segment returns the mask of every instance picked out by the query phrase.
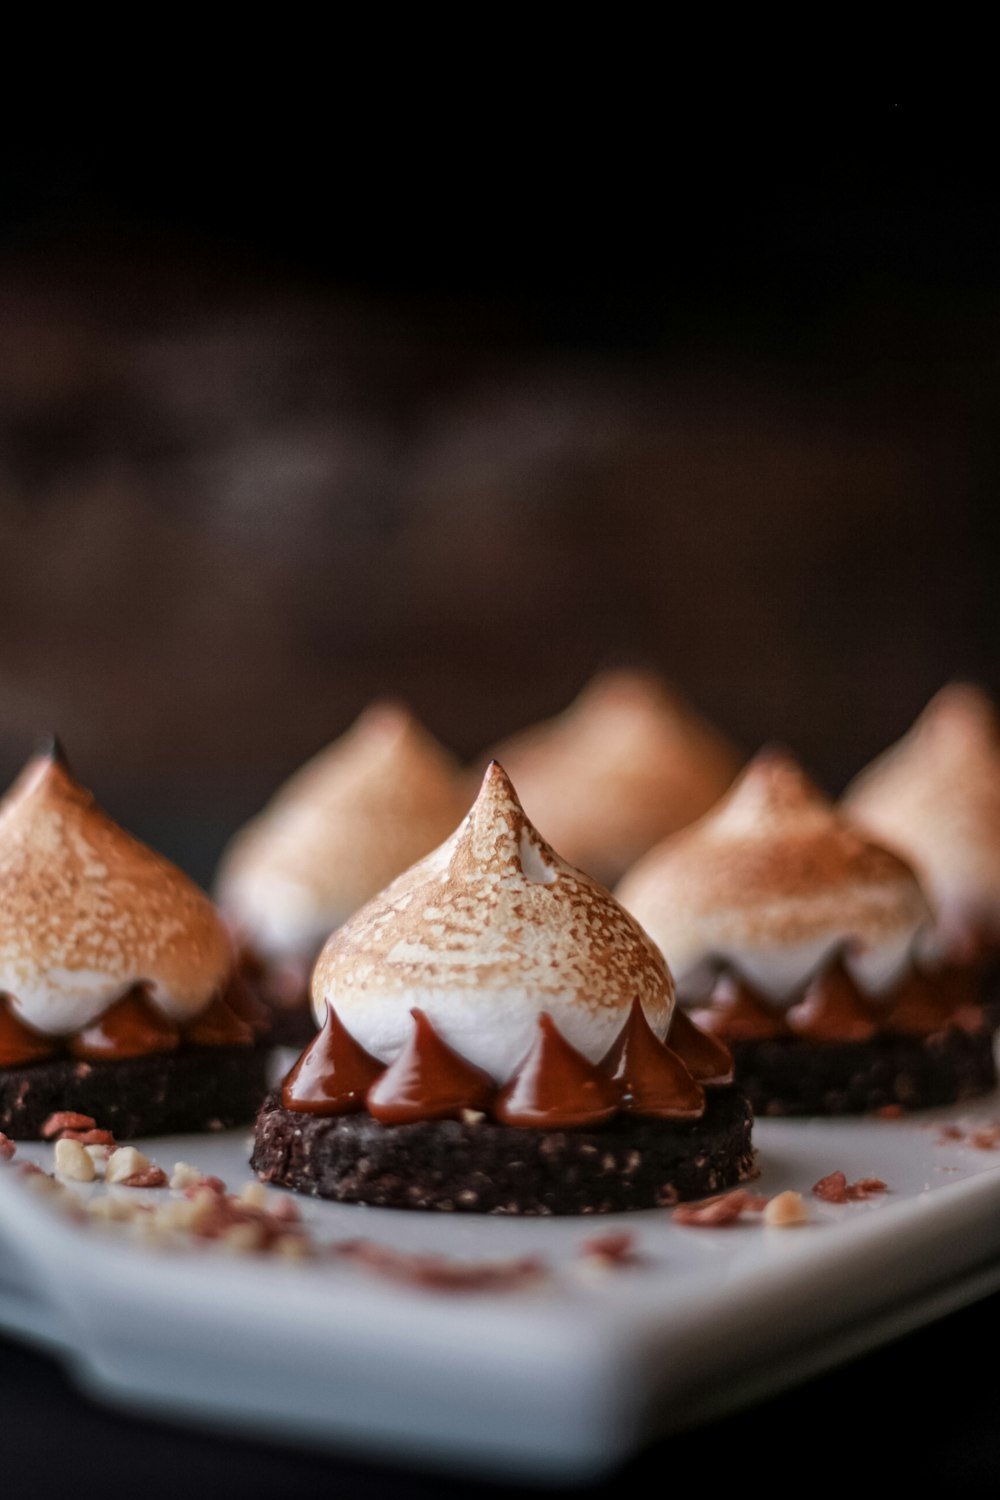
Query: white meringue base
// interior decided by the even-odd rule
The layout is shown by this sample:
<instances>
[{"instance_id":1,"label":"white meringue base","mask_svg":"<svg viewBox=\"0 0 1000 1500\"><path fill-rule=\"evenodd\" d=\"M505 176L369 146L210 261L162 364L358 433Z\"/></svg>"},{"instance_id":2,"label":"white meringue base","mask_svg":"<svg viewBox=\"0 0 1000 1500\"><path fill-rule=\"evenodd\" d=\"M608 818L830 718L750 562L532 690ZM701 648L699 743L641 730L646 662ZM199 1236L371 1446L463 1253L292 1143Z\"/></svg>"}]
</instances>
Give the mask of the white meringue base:
<instances>
[{"instance_id":1,"label":"white meringue base","mask_svg":"<svg viewBox=\"0 0 1000 1500\"><path fill-rule=\"evenodd\" d=\"M487 1071L499 1083L507 1082L535 1040L539 1014L548 1012L565 1039L593 1063L602 1060L627 1020L631 1003L585 1007L575 994L537 996L511 989L486 994L477 989L415 989L376 996L332 988L313 1002L317 1021L322 1024L328 1000L349 1032L364 1048L383 1061L390 1062L400 1053L412 1030L411 1009L418 1008L426 1013L443 1040L464 1058ZM672 1013L672 1002L665 999L657 1008L647 1007L644 1013L657 1037L665 1039Z\"/></svg>"}]
</instances>

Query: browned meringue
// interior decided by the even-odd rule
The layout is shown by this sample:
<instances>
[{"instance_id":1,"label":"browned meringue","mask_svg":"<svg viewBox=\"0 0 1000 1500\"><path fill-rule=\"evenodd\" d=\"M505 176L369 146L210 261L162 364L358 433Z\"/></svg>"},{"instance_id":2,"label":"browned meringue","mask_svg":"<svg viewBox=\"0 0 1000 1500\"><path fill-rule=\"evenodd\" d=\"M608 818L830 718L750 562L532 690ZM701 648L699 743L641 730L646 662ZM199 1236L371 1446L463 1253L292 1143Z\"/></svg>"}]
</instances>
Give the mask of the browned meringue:
<instances>
[{"instance_id":1,"label":"browned meringue","mask_svg":"<svg viewBox=\"0 0 1000 1500\"><path fill-rule=\"evenodd\" d=\"M403 706L381 701L369 707L342 737L315 756L282 787L263 811L238 833L223 856L217 880L217 896L227 917L265 956L311 960L328 934L391 880L449 836L466 807L464 781L458 764Z\"/></svg>"},{"instance_id":2,"label":"browned meringue","mask_svg":"<svg viewBox=\"0 0 1000 1500\"><path fill-rule=\"evenodd\" d=\"M933 698L909 732L861 773L846 790L842 805L847 813L870 832L912 861L934 903L944 948L957 958L971 957L983 942L992 948L1000 944L1000 713L985 693L969 683L951 683Z\"/></svg>"},{"instance_id":3,"label":"browned meringue","mask_svg":"<svg viewBox=\"0 0 1000 1500\"><path fill-rule=\"evenodd\" d=\"M74 778L57 748L30 761L0 805L0 987L16 1014L40 1033L62 1035L80 1031L139 983L151 1003L171 1021L188 1022L207 1006L232 971L233 957L229 936L211 901L180 870L117 826Z\"/></svg>"},{"instance_id":4,"label":"browned meringue","mask_svg":"<svg viewBox=\"0 0 1000 1500\"><path fill-rule=\"evenodd\" d=\"M504 770L495 761L488 769L474 806L448 841L400 877L330 937L315 968L312 987L314 1009L319 1019L331 1004L353 1037L368 1051L387 1062L397 1057L412 1032L411 1009L424 1011L445 1043L500 1082L507 1080L534 1040L540 1013L547 1012L567 1041L595 1064L605 1056L638 999L657 1037L665 1037L675 1003L671 978L660 953L632 917L593 879L570 866L544 841L528 819Z\"/></svg>"},{"instance_id":5,"label":"browned meringue","mask_svg":"<svg viewBox=\"0 0 1000 1500\"><path fill-rule=\"evenodd\" d=\"M568 861L604 880L613 880L655 843L705 813L730 784L741 763L734 749L674 691L653 674L629 670L598 674L564 713L512 737L496 750L496 757L508 768L529 813Z\"/></svg>"},{"instance_id":6,"label":"browned meringue","mask_svg":"<svg viewBox=\"0 0 1000 1500\"><path fill-rule=\"evenodd\" d=\"M721 966L729 966L772 1000L787 1004L830 956L839 952L859 983L869 993L885 992L902 971L930 916L914 872L899 858L873 842L836 811L790 755L769 749L754 759L725 798L704 819L655 848L626 875L616 894L661 947L676 977L681 998L695 1002L706 997Z\"/></svg>"}]
</instances>

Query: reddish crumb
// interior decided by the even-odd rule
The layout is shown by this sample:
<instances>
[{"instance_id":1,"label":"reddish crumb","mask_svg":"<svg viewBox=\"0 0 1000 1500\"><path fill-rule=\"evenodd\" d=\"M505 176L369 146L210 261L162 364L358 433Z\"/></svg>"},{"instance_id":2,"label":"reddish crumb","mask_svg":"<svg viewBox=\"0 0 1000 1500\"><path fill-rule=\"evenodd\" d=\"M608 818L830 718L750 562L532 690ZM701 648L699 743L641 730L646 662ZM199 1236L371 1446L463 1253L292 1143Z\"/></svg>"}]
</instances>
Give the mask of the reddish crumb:
<instances>
[{"instance_id":1,"label":"reddish crumb","mask_svg":"<svg viewBox=\"0 0 1000 1500\"><path fill-rule=\"evenodd\" d=\"M134 1173L118 1182L114 1185L129 1188L161 1188L167 1185L168 1180L165 1172L157 1166L150 1166L144 1170Z\"/></svg>"},{"instance_id":2,"label":"reddish crumb","mask_svg":"<svg viewBox=\"0 0 1000 1500\"><path fill-rule=\"evenodd\" d=\"M834 1171L818 1181L812 1188L813 1195L825 1202L837 1204L864 1200L875 1194L888 1191L887 1183L875 1177L863 1178L849 1184L843 1171Z\"/></svg>"},{"instance_id":3,"label":"reddish crumb","mask_svg":"<svg viewBox=\"0 0 1000 1500\"><path fill-rule=\"evenodd\" d=\"M29 1161L25 1161L20 1164L18 1169L22 1177L28 1177L38 1175L49 1175L44 1173L42 1168L38 1167L36 1164Z\"/></svg>"},{"instance_id":4,"label":"reddish crumb","mask_svg":"<svg viewBox=\"0 0 1000 1500\"><path fill-rule=\"evenodd\" d=\"M947 1125L940 1128L937 1140L939 1144L963 1140L965 1134L961 1128L955 1125Z\"/></svg>"},{"instance_id":5,"label":"reddish crumb","mask_svg":"<svg viewBox=\"0 0 1000 1500\"><path fill-rule=\"evenodd\" d=\"M102 1145L111 1148L115 1147L117 1143L112 1132L106 1130L96 1129L83 1130L65 1129L60 1132L58 1139L69 1139L77 1141L83 1146L96 1145Z\"/></svg>"},{"instance_id":6,"label":"reddish crumb","mask_svg":"<svg viewBox=\"0 0 1000 1500\"><path fill-rule=\"evenodd\" d=\"M977 1127L963 1128L956 1125L947 1125L940 1128L936 1141L939 1145L957 1143L980 1150L1000 1150L1000 1122L992 1121Z\"/></svg>"},{"instance_id":7,"label":"reddish crumb","mask_svg":"<svg viewBox=\"0 0 1000 1500\"><path fill-rule=\"evenodd\" d=\"M898 1119L903 1117L906 1113L904 1106L898 1103L889 1103L878 1108L875 1112L877 1117L885 1119Z\"/></svg>"},{"instance_id":8,"label":"reddish crumb","mask_svg":"<svg viewBox=\"0 0 1000 1500\"><path fill-rule=\"evenodd\" d=\"M15 1143L4 1133L0 1131L0 1161L9 1161L14 1157L17 1148Z\"/></svg>"},{"instance_id":9,"label":"reddish crumb","mask_svg":"<svg viewBox=\"0 0 1000 1500\"><path fill-rule=\"evenodd\" d=\"M836 1171L824 1177L815 1183L812 1189L813 1195L823 1201L834 1203L846 1203L848 1199L846 1174L842 1171Z\"/></svg>"},{"instance_id":10,"label":"reddish crumb","mask_svg":"<svg viewBox=\"0 0 1000 1500\"><path fill-rule=\"evenodd\" d=\"M84 1114L73 1111L61 1111L54 1113L47 1118L42 1127L42 1139L49 1140L61 1135L65 1131L90 1131L96 1126L96 1120Z\"/></svg>"},{"instance_id":11,"label":"reddish crumb","mask_svg":"<svg viewBox=\"0 0 1000 1500\"><path fill-rule=\"evenodd\" d=\"M995 1150L1000 1149L1000 1125L994 1124L971 1132L968 1137L968 1143L977 1150Z\"/></svg>"},{"instance_id":12,"label":"reddish crumb","mask_svg":"<svg viewBox=\"0 0 1000 1500\"><path fill-rule=\"evenodd\" d=\"M635 1236L630 1232L610 1232L589 1237L582 1242L579 1248L580 1257L597 1259L612 1264L633 1263L637 1258L635 1251Z\"/></svg>"},{"instance_id":13,"label":"reddish crumb","mask_svg":"<svg viewBox=\"0 0 1000 1500\"><path fill-rule=\"evenodd\" d=\"M674 1222L687 1227L722 1227L736 1222L744 1212L760 1213L766 1205L768 1198L757 1195L752 1195L741 1188L728 1193L690 1204L683 1204L674 1210L671 1217Z\"/></svg>"},{"instance_id":14,"label":"reddish crumb","mask_svg":"<svg viewBox=\"0 0 1000 1500\"><path fill-rule=\"evenodd\" d=\"M546 1274L547 1266L538 1256L527 1256L501 1261L462 1262L433 1254L411 1254L397 1251L363 1240L341 1242L331 1247L334 1253L388 1279L421 1288L460 1293L506 1289L537 1280Z\"/></svg>"},{"instance_id":15,"label":"reddish crumb","mask_svg":"<svg viewBox=\"0 0 1000 1500\"><path fill-rule=\"evenodd\" d=\"M226 1195L226 1184L216 1176L206 1176L184 1189L184 1197L191 1198L207 1192L219 1197Z\"/></svg>"},{"instance_id":16,"label":"reddish crumb","mask_svg":"<svg viewBox=\"0 0 1000 1500\"><path fill-rule=\"evenodd\" d=\"M888 1186L883 1180L872 1177L860 1179L853 1184L849 1185L847 1191L850 1199L864 1199L872 1195L888 1191Z\"/></svg>"}]
</instances>

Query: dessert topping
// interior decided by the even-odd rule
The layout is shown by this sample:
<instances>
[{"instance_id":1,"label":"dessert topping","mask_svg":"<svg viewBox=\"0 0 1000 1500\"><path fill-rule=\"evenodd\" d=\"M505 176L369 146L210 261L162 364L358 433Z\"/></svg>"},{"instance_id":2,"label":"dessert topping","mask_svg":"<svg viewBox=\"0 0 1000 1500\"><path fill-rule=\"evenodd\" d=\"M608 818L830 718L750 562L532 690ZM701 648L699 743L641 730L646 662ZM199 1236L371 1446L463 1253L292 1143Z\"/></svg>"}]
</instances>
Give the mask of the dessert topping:
<instances>
[{"instance_id":1,"label":"dessert topping","mask_svg":"<svg viewBox=\"0 0 1000 1500\"><path fill-rule=\"evenodd\" d=\"M13 1015L6 1005L6 997L0 995L0 1067L20 1067L52 1057L58 1048L55 1041L34 1031Z\"/></svg>"},{"instance_id":2,"label":"dessert topping","mask_svg":"<svg viewBox=\"0 0 1000 1500\"><path fill-rule=\"evenodd\" d=\"M142 986L135 986L119 1001L108 1009L91 1024L68 1039L68 1046L72 1054L78 1057L94 1059L121 1059L175 1050L180 1042L179 1029L150 1004Z\"/></svg>"},{"instance_id":3,"label":"dessert topping","mask_svg":"<svg viewBox=\"0 0 1000 1500\"><path fill-rule=\"evenodd\" d=\"M687 1070L696 1081L706 1086L721 1086L730 1084L733 1079L733 1057L725 1043L699 1027L678 1005L674 1011L667 1037L667 1042L671 1051L680 1058Z\"/></svg>"},{"instance_id":4,"label":"dessert topping","mask_svg":"<svg viewBox=\"0 0 1000 1500\"><path fill-rule=\"evenodd\" d=\"M611 1119L622 1105L621 1085L569 1044L561 1034L550 1016L543 1012L537 1018L537 1032L532 1047L498 1097L494 1113L498 1120L507 1125L547 1128L559 1128L602 1124Z\"/></svg>"},{"instance_id":5,"label":"dessert topping","mask_svg":"<svg viewBox=\"0 0 1000 1500\"><path fill-rule=\"evenodd\" d=\"M282 1085L282 1102L289 1110L318 1115L339 1115L364 1110L367 1091L385 1070L384 1065L365 1050L348 1032L332 1007L328 1003L325 1024L286 1077Z\"/></svg>"},{"instance_id":6,"label":"dessert topping","mask_svg":"<svg viewBox=\"0 0 1000 1500\"><path fill-rule=\"evenodd\" d=\"M654 1035L639 1002L636 998L623 1029L602 1062L602 1067L622 1089L620 1108L625 1112L641 1116L665 1118L697 1118L704 1112L705 1100L704 1089L694 1079L681 1059Z\"/></svg>"},{"instance_id":7,"label":"dessert topping","mask_svg":"<svg viewBox=\"0 0 1000 1500\"><path fill-rule=\"evenodd\" d=\"M808 985L804 998L787 1013L787 1024L796 1034L814 1041L868 1041L877 1033L877 1020L842 962L838 960L818 973Z\"/></svg>"},{"instance_id":8,"label":"dessert topping","mask_svg":"<svg viewBox=\"0 0 1000 1500\"><path fill-rule=\"evenodd\" d=\"M708 1008L698 1013L701 1026L713 1035L732 1041L750 1041L769 1040L788 1034L781 1010L767 1004L756 990L743 979L728 971L723 971L719 976L711 995Z\"/></svg>"},{"instance_id":9,"label":"dessert topping","mask_svg":"<svg viewBox=\"0 0 1000 1500\"><path fill-rule=\"evenodd\" d=\"M410 1010L414 1024L410 1036L396 1059L369 1088L366 1099L369 1112L383 1124L396 1124L419 1120L459 1118L463 1110L489 1110L495 1095L495 1086L489 1074L467 1061L444 1042L425 1013L417 1007Z\"/></svg>"}]
</instances>

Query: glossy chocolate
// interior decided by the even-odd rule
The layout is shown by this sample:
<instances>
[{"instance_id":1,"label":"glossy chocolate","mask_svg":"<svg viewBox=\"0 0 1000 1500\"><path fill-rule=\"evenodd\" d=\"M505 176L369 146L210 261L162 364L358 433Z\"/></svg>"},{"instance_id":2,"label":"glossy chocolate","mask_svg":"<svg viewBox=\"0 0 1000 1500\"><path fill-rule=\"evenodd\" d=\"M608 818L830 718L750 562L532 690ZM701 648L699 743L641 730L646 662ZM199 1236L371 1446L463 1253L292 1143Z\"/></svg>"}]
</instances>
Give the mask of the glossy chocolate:
<instances>
[{"instance_id":1,"label":"glossy chocolate","mask_svg":"<svg viewBox=\"0 0 1000 1500\"><path fill-rule=\"evenodd\" d=\"M253 1026L238 1015L225 998L220 995L213 998L205 1010L183 1029L184 1041L198 1047L252 1046L256 1037Z\"/></svg>"},{"instance_id":2,"label":"glossy chocolate","mask_svg":"<svg viewBox=\"0 0 1000 1500\"><path fill-rule=\"evenodd\" d=\"M626 1024L600 1065L621 1088L621 1111L639 1116L658 1118L698 1118L703 1114L705 1105L704 1089L694 1079L680 1058L655 1036L638 999L633 1002Z\"/></svg>"},{"instance_id":3,"label":"glossy chocolate","mask_svg":"<svg viewBox=\"0 0 1000 1500\"><path fill-rule=\"evenodd\" d=\"M493 1081L486 1072L465 1060L442 1040L423 1011L415 1008L411 1011L414 1027L402 1051L368 1090L366 1102L369 1112L383 1124L400 1124L420 1120L460 1118L463 1110L488 1111L492 1105L496 1091Z\"/></svg>"},{"instance_id":4,"label":"glossy chocolate","mask_svg":"<svg viewBox=\"0 0 1000 1500\"><path fill-rule=\"evenodd\" d=\"M57 1039L44 1036L28 1027L8 1009L5 996L0 996L0 1068L22 1067L52 1057L58 1049Z\"/></svg>"},{"instance_id":5,"label":"glossy chocolate","mask_svg":"<svg viewBox=\"0 0 1000 1500\"><path fill-rule=\"evenodd\" d=\"M956 1009L949 985L940 974L929 975L915 966L906 975L890 998L883 1029L892 1034L910 1036L928 1035L945 1029L952 1021Z\"/></svg>"},{"instance_id":6,"label":"glossy chocolate","mask_svg":"<svg viewBox=\"0 0 1000 1500\"><path fill-rule=\"evenodd\" d=\"M675 1007L667 1039L668 1048L680 1058L686 1069L696 1081L706 1086L722 1086L732 1083L734 1071L733 1056L723 1041L701 1029L679 1005Z\"/></svg>"},{"instance_id":7,"label":"glossy chocolate","mask_svg":"<svg viewBox=\"0 0 1000 1500\"><path fill-rule=\"evenodd\" d=\"M498 1097L494 1112L496 1119L505 1124L538 1128L558 1128L599 1125L611 1119L622 1106L621 1087L608 1074L590 1062L567 1042L548 1014L542 1013L538 1018L536 1037L530 1050Z\"/></svg>"},{"instance_id":8,"label":"glossy chocolate","mask_svg":"<svg viewBox=\"0 0 1000 1500\"><path fill-rule=\"evenodd\" d=\"M782 1012L766 1002L753 987L741 978L730 972L724 972L718 978L707 1008L698 1012L698 1024L714 1036L731 1041L747 1041L768 1040L787 1035L787 1029Z\"/></svg>"},{"instance_id":9,"label":"glossy chocolate","mask_svg":"<svg viewBox=\"0 0 1000 1500\"><path fill-rule=\"evenodd\" d=\"M366 1051L349 1033L328 1002L325 1021L321 1029L283 1081L281 1093L284 1106L290 1110L316 1115L333 1116L364 1111L368 1091L385 1070L385 1065Z\"/></svg>"},{"instance_id":10,"label":"glossy chocolate","mask_svg":"<svg viewBox=\"0 0 1000 1500\"><path fill-rule=\"evenodd\" d=\"M136 986L87 1027L67 1039L68 1050L76 1057L102 1060L127 1058L175 1050L181 1041L179 1029L159 1013L149 1002L141 986Z\"/></svg>"},{"instance_id":11,"label":"glossy chocolate","mask_svg":"<svg viewBox=\"0 0 1000 1500\"><path fill-rule=\"evenodd\" d=\"M816 1041L868 1041L876 1035L879 1025L871 1006L845 968L843 962L839 960L813 977L802 999L786 1013L787 1026L797 1035Z\"/></svg>"}]
</instances>

